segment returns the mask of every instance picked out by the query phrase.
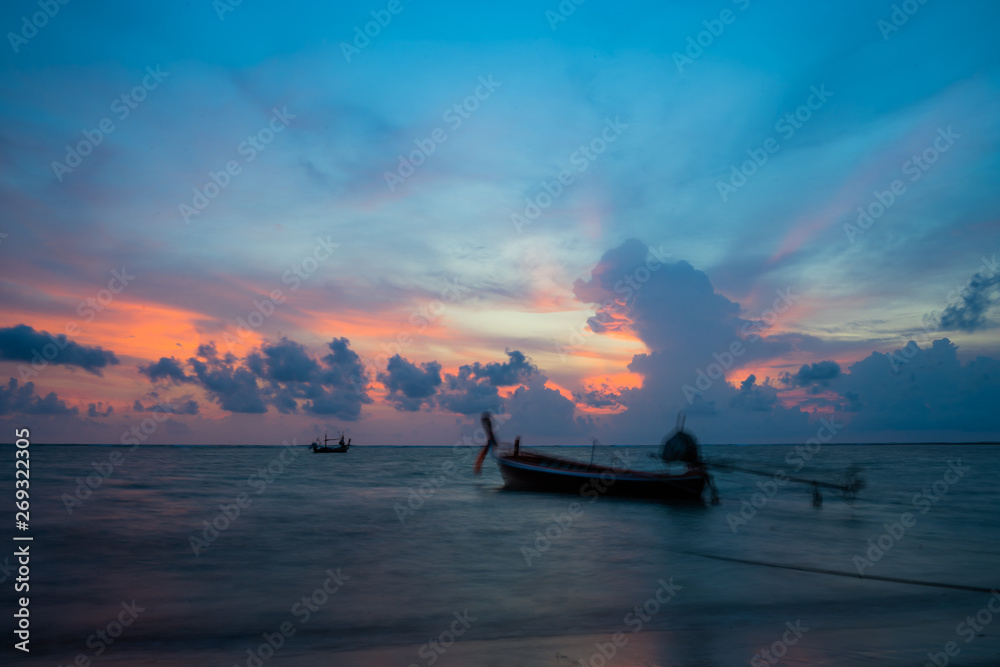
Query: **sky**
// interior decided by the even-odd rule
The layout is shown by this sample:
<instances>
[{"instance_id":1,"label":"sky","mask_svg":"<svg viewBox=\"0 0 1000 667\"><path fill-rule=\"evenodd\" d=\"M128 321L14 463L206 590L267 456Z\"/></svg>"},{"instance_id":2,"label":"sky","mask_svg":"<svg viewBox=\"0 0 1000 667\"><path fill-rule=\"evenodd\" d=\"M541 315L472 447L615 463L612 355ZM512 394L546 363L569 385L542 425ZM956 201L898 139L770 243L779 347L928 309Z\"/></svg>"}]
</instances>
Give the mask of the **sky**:
<instances>
[{"instance_id":1,"label":"sky","mask_svg":"<svg viewBox=\"0 0 1000 667\"><path fill-rule=\"evenodd\" d=\"M0 421L6 429L29 427L38 443L277 444L344 432L357 445L450 445L472 432L483 410L505 415L499 436L537 444L656 444L684 411L688 426L705 443L801 443L820 435L838 442L955 442L1000 440L1000 266L1000 124L999 6L993 2L847 2L823 4L746 0L695 3L517 2L485 4L397 0L353 3L4 2L0 145Z\"/></svg>"}]
</instances>

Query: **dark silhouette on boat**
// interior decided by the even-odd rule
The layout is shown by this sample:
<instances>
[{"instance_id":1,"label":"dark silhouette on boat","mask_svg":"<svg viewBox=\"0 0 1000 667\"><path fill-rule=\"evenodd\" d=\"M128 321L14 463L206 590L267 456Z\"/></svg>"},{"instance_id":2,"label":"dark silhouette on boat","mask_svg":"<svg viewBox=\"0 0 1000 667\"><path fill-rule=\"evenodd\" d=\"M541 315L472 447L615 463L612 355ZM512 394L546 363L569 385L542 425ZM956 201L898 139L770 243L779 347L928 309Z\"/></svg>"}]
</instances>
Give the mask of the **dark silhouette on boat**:
<instances>
[{"instance_id":1,"label":"dark silhouette on boat","mask_svg":"<svg viewBox=\"0 0 1000 667\"><path fill-rule=\"evenodd\" d=\"M496 461L507 489L567 493L588 496L600 495L667 500L700 501L706 485L715 492L710 477L701 459L695 439L680 426L665 441L661 456L668 462L676 461L686 464L686 470L678 474L641 471L615 465L610 466L576 461L555 456L521 450L518 436L511 450L502 450L494 437L490 414L484 411L481 422L487 437L487 442L476 461L474 471L479 475L485 455L490 454Z\"/></svg>"},{"instance_id":2,"label":"dark silhouette on boat","mask_svg":"<svg viewBox=\"0 0 1000 667\"><path fill-rule=\"evenodd\" d=\"M346 453L350 447L351 440L349 438L345 444L345 442L343 434L341 435L338 446L332 447L325 444L331 440L324 434L323 444L320 446L319 438L311 444L310 447L313 453Z\"/></svg>"}]
</instances>

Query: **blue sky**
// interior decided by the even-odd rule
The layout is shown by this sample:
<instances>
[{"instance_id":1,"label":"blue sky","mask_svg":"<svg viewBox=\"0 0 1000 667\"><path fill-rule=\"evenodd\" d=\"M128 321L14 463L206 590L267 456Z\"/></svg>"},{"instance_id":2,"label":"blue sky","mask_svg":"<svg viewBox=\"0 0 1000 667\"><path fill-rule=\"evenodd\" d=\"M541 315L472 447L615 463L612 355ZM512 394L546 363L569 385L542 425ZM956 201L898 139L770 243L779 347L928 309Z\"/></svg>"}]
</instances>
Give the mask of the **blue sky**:
<instances>
[{"instance_id":1,"label":"blue sky","mask_svg":"<svg viewBox=\"0 0 1000 667\"><path fill-rule=\"evenodd\" d=\"M112 442L157 411L169 413L148 442L277 442L291 434L346 430L359 442L430 444L451 442L483 408L511 412L509 428L544 442L655 443L682 408L704 440L720 442L804 441L823 417L843 421L842 441L998 439L1000 423L982 412L1000 395L996 264L999 88L995 3L844 3L819 7L790 2L612 3L365 3L348 6L70 2L43 19L39 3L9 2L0 15L5 30L2 161L0 369L16 382L0 389L0 420L32 421L49 441ZM745 348L705 390L695 382L735 341ZM75 344L39 361L47 332ZM767 313L781 293L795 296L784 313Z\"/></svg>"}]
</instances>

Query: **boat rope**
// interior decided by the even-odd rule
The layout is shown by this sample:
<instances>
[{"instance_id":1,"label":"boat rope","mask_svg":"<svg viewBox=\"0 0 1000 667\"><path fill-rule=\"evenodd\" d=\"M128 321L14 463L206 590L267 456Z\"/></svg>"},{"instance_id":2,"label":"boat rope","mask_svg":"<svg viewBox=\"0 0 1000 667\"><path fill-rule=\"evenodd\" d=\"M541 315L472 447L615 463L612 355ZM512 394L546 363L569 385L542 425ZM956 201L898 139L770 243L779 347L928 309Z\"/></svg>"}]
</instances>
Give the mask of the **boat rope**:
<instances>
[{"instance_id":1,"label":"boat rope","mask_svg":"<svg viewBox=\"0 0 1000 667\"><path fill-rule=\"evenodd\" d=\"M850 494L855 493L866 486L858 477L859 468L848 468L847 474L853 478L850 482L840 483L833 483L817 480L795 477L785 474L785 480L792 482L841 491ZM764 471L746 468L725 462L705 460L702 464L707 468L713 468L719 471L728 472L738 472L773 478L777 473L773 471Z\"/></svg>"},{"instance_id":2,"label":"boat rope","mask_svg":"<svg viewBox=\"0 0 1000 667\"><path fill-rule=\"evenodd\" d=\"M785 564L715 555L685 551L676 551L679 553L717 560L782 569L861 579L866 579L920 586L935 587L983 593L997 593L997 588L991 588L936 582L931 582L901 578L872 575L865 575L842 571Z\"/></svg>"}]
</instances>

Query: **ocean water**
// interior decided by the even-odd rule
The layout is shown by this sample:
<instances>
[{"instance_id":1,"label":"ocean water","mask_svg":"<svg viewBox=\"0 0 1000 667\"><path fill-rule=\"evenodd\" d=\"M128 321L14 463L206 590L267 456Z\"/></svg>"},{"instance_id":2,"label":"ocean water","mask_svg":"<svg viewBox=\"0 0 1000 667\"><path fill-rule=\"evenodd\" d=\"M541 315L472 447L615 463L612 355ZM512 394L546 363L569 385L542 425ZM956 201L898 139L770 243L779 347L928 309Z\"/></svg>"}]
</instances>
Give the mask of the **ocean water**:
<instances>
[{"instance_id":1,"label":"ocean water","mask_svg":"<svg viewBox=\"0 0 1000 667\"><path fill-rule=\"evenodd\" d=\"M619 650L611 662L622 665L837 664L925 665L936 652L956 665L1000 665L1000 615L989 611L990 593L843 577L706 558L714 556L831 570L983 588L1000 588L1000 447L965 445L826 446L795 475L832 480L850 464L862 465L869 486L852 503L826 492L822 507L813 507L809 489L794 484L773 488L767 478L717 473L720 505L672 505L655 502L503 491L499 474L489 457L479 478L471 473L474 450L448 448L353 447L347 455L259 447L120 447L31 445L30 657L13 650L13 540L0 554L6 644L0 652L0 664L100 664L335 664L344 652L396 646L396 657L376 664L481 664L437 648L443 644L593 635L646 637ZM791 446L707 446L705 456L794 473ZM76 496L79 482L107 464L114 451L124 458L83 501ZM578 648L551 654L551 664L601 664ZM623 449L638 467L656 468L649 448ZM4 467L1 497L13 497L13 463ZM587 460L591 450L559 448L561 454ZM978 631L959 624L979 613ZM955 641L956 656L945 655L946 643ZM269 653L266 636L281 647Z\"/></svg>"}]
</instances>

